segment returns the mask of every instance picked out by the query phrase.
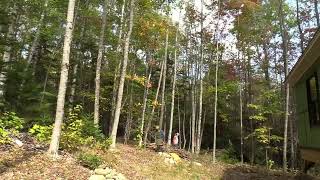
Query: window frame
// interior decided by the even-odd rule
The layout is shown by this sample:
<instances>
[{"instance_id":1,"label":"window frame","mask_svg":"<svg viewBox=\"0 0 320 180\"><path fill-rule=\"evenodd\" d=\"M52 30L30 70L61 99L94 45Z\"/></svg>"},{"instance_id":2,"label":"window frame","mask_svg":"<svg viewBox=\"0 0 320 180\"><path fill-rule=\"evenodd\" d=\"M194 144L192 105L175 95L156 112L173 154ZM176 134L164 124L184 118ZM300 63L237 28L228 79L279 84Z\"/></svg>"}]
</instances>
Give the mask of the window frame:
<instances>
[{"instance_id":1,"label":"window frame","mask_svg":"<svg viewBox=\"0 0 320 180\"><path fill-rule=\"evenodd\" d=\"M310 128L315 127L320 127L320 99L319 94L320 96L319 89L318 74L319 73L315 72L306 80L307 96L308 116L309 120ZM310 82L312 78L315 78L316 92L316 96L317 96L315 101L312 100L311 93L311 89ZM312 105L315 106L315 110L316 112L312 115L311 107ZM314 119L312 118L315 114L316 118Z\"/></svg>"}]
</instances>

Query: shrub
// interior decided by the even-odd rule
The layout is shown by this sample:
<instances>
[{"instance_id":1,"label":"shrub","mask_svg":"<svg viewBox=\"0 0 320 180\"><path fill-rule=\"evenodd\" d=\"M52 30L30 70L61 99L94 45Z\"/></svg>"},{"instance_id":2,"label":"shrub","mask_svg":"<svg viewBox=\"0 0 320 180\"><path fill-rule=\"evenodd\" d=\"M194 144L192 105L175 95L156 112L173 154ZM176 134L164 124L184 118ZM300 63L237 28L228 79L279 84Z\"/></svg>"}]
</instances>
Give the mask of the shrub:
<instances>
[{"instance_id":1,"label":"shrub","mask_svg":"<svg viewBox=\"0 0 320 180\"><path fill-rule=\"evenodd\" d=\"M229 144L227 148L223 151L222 152L220 156L221 157L218 157L219 160L226 163L230 164L234 164L238 162L238 160L236 156L236 152L231 142L229 140Z\"/></svg>"},{"instance_id":2,"label":"shrub","mask_svg":"<svg viewBox=\"0 0 320 180\"><path fill-rule=\"evenodd\" d=\"M111 138L107 138L102 140L101 140L97 142L96 147L102 150L106 150L109 149L109 148L112 143L112 139Z\"/></svg>"},{"instance_id":3,"label":"shrub","mask_svg":"<svg viewBox=\"0 0 320 180\"><path fill-rule=\"evenodd\" d=\"M44 126L36 124L30 129L29 128L29 133L34 136L35 136L38 141L43 142L48 142L50 140L53 127L52 125L48 126Z\"/></svg>"},{"instance_id":4,"label":"shrub","mask_svg":"<svg viewBox=\"0 0 320 180\"><path fill-rule=\"evenodd\" d=\"M12 139L10 137L11 133L13 135L15 135L23 128L23 124L24 120L16 115L16 113L12 112L4 112L0 118L0 144L4 144L11 143Z\"/></svg>"},{"instance_id":5,"label":"shrub","mask_svg":"<svg viewBox=\"0 0 320 180\"><path fill-rule=\"evenodd\" d=\"M83 166L93 170L94 169L95 169L103 163L103 161L101 157L100 156L88 153L80 153L77 159L78 159L79 163Z\"/></svg>"}]
</instances>

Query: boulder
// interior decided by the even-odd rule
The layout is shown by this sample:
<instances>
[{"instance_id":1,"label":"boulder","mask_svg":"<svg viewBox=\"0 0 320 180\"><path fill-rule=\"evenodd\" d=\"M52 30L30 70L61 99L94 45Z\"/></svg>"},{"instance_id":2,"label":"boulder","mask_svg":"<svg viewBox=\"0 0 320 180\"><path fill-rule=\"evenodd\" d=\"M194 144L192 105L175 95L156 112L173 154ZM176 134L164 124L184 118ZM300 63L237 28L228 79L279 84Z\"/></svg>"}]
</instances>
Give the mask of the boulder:
<instances>
[{"instance_id":1,"label":"boulder","mask_svg":"<svg viewBox=\"0 0 320 180\"><path fill-rule=\"evenodd\" d=\"M99 168L94 170L94 174L98 175L102 175L105 176L111 173L113 171L111 169L107 168L105 169Z\"/></svg>"},{"instance_id":2,"label":"boulder","mask_svg":"<svg viewBox=\"0 0 320 180\"><path fill-rule=\"evenodd\" d=\"M181 162L181 158L179 157L180 156L175 153L170 153L170 155L173 159L174 161L178 163L179 162Z\"/></svg>"},{"instance_id":3,"label":"boulder","mask_svg":"<svg viewBox=\"0 0 320 180\"><path fill-rule=\"evenodd\" d=\"M106 178L102 175L94 175L90 176L89 180L106 180Z\"/></svg>"},{"instance_id":4,"label":"boulder","mask_svg":"<svg viewBox=\"0 0 320 180\"><path fill-rule=\"evenodd\" d=\"M198 166L202 166L202 164L197 162L193 162L194 165Z\"/></svg>"}]
</instances>

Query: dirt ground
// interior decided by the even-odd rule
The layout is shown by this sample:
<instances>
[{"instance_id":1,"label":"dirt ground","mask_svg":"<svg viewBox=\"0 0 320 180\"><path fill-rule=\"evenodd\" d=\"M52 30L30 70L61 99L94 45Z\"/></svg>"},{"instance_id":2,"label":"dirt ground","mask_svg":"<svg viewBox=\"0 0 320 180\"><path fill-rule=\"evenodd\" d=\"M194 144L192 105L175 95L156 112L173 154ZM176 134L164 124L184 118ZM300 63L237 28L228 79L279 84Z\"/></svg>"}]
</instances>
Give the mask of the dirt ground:
<instances>
[{"instance_id":1,"label":"dirt ground","mask_svg":"<svg viewBox=\"0 0 320 180\"><path fill-rule=\"evenodd\" d=\"M153 151L148 149L139 149L133 146L118 144L116 150L106 152L88 149L86 151L100 155L108 166L125 175L127 179L157 179L161 180L180 179L203 179L244 180L273 179L277 180L292 179L302 179L300 180L317 179L312 177L303 175L284 174L280 171L268 171L262 168L247 166L239 166L220 163L212 164L207 157L190 158L181 162L176 165L169 165L164 162L163 158ZM50 179L54 180L59 179L88 179L92 171L83 167L77 162L73 154L63 153L58 160L52 160L46 153L46 148L15 148L0 148L0 179L6 180L15 179L39 180L46 179Z\"/></svg>"}]
</instances>

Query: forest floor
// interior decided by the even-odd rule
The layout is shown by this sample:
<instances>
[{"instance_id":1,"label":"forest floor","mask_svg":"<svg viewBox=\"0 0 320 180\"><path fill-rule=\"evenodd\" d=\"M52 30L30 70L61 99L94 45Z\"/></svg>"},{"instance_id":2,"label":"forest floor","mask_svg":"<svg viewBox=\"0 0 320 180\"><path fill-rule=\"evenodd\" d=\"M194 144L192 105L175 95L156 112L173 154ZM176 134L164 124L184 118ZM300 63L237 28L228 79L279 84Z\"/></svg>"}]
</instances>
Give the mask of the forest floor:
<instances>
[{"instance_id":1,"label":"forest floor","mask_svg":"<svg viewBox=\"0 0 320 180\"><path fill-rule=\"evenodd\" d=\"M128 179L157 179L161 180L180 179L219 179L228 180L273 179L277 180L288 179L299 179L303 180L312 179L317 179L312 177L304 175L284 174L280 171L268 171L263 168L248 166L233 165L221 163L211 164L209 155L204 155L194 158L190 157L186 160L182 160L179 164L171 165L165 163L162 156L150 149L142 149L129 145L118 144L116 150L107 152L88 149L85 151L91 151L101 156L107 166L123 174ZM92 173L92 171L80 165L77 161L74 155L62 152L58 160L53 160L46 155L46 148L37 145L23 147L0 147L0 179L6 180L13 179L29 179L35 180L50 179L54 180L59 179L88 179Z\"/></svg>"}]
</instances>

